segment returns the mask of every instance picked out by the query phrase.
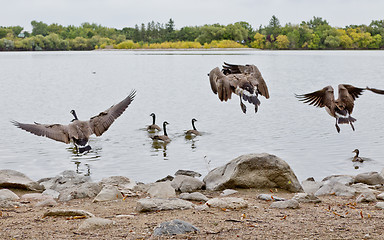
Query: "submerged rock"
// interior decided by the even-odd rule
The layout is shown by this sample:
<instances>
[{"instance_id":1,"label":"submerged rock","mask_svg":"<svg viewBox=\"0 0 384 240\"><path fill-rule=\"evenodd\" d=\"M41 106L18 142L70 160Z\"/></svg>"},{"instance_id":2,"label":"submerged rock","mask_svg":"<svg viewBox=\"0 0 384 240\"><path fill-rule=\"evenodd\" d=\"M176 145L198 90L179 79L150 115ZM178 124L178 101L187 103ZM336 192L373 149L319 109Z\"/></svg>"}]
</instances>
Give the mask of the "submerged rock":
<instances>
[{"instance_id":1,"label":"submerged rock","mask_svg":"<svg viewBox=\"0 0 384 240\"><path fill-rule=\"evenodd\" d=\"M265 153L260 154L253 154L243 155L231 161L225 165L210 171L203 181L204 181L208 190L222 190L228 188L281 188L293 192L302 192L303 189L294 173L285 161L273 155Z\"/></svg>"}]
</instances>

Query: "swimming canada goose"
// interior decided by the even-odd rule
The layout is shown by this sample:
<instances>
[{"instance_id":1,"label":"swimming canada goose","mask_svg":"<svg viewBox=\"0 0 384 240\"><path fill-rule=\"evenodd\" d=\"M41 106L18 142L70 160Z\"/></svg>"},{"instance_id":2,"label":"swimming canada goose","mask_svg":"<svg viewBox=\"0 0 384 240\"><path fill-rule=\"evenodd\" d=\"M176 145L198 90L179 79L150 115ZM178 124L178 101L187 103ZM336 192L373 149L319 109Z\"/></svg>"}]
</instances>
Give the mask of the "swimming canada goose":
<instances>
[{"instance_id":1,"label":"swimming canada goose","mask_svg":"<svg viewBox=\"0 0 384 240\"><path fill-rule=\"evenodd\" d=\"M166 143L170 142L171 140L168 136L166 129L166 125L170 124L166 121L163 122L163 127L164 135L159 135L151 136L151 137L153 140L157 140L162 141Z\"/></svg>"},{"instance_id":2,"label":"swimming canada goose","mask_svg":"<svg viewBox=\"0 0 384 240\"><path fill-rule=\"evenodd\" d=\"M150 131L154 131L156 130L161 131L161 129L156 123L155 125L155 121L156 117L154 113L151 113L150 116L152 116L153 119L152 124L147 127L147 130Z\"/></svg>"},{"instance_id":3,"label":"swimming canada goose","mask_svg":"<svg viewBox=\"0 0 384 240\"><path fill-rule=\"evenodd\" d=\"M356 149L355 150L351 152L355 153L357 154L353 157L352 162L364 162L364 158L363 160L360 156L359 158L359 151L360 150Z\"/></svg>"},{"instance_id":4,"label":"swimming canada goose","mask_svg":"<svg viewBox=\"0 0 384 240\"><path fill-rule=\"evenodd\" d=\"M68 144L72 141L80 154L91 149L88 142L90 135L94 134L97 136L101 136L111 125L125 110L135 97L136 92L134 89L126 98L117 104L112 106L108 109L91 118L87 121L79 121L75 111L71 110L70 112L74 117L70 124L66 125L58 124L42 124L38 123L30 124L21 123L16 121L11 121L15 126L38 136L43 136Z\"/></svg>"},{"instance_id":5,"label":"swimming canada goose","mask_svg":"<svg viewBox=\"0 0 384 240\"><path fill-rule=\"evenodd\" d=\"M231 98L232 92L238 95L240 99L240 105L243 112L246 113L246 107L242 100L247 101L250 103L255 105L255 114L258 110L258 106L260 105L260 101L258 98L259 93L267 99L269 98L269 94L267 86L258 68L254 65L249 64L245 65L237 65L229 64L224 62L223 69L221 70L217 67L211 70L212 71L208 74L212 91L216 94L218 94L218 98L222 101L226 101Z\"/></svg>"},{"instance_id":6,"label":"swimming canada goose","mask_svg":"<svg viewBox=\"0 0 384 240\"><path fill-rule=\"evenodd\" d=\"M196 128L194 123L197 121L194 117L192 120L192 125L193 129L187 131L186 134L187 135L195 135L197 136L202 135L200 133Z\"/></svg>"},{"instance_id":7,"label":"swimming canada goose","mask_svg":"<svg viewBox=\"0 0 384 240\"><path fill-rule=\"evenodd\" d=\"M295 95L299 100L309 104L320 108L324 107L331 117L336 118L336 125L337 132L340 132L340 128L337 124L350 124L354 132L355 129L352 123L357 120L351 116L354 106L354 101L362 94L364 90L369 90L375 93L384 94L383 90L368 88L360 88L347 84L338 84L338 99L335 100L334 93L334 89L330 86L325 87L322 89L311 93L299 95Z\"/></svg>"}]
</instances>

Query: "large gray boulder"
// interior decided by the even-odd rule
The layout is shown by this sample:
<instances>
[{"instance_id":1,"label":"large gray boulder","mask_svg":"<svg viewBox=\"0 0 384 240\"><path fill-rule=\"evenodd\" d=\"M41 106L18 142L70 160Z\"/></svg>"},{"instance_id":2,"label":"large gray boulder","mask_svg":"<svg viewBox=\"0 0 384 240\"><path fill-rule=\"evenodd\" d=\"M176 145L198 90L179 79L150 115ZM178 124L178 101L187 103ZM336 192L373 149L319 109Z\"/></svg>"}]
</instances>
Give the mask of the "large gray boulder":
<instances>
[{"instance_id":1,"label":"large gray boulder","mask_svg":"<svg viewBox=\"0 0 384 240\"><path fill-rule=\"evenodd\" d=\"M0 187L5 188L18 188L36 191L43 191L44 187L39 184L39 183L32 180L24 174L20 172L13 170L7 169L3 169L5 170L0 170Z\"/></svg>"},{"instance_id":2,"label":"large gray boulder","mask_svg":"<svg viewBox=\"0 0 384 240\"><path fill-rule=\"evenodd\" d=\"M231 161L225 165L214 169L210 171L203 181L204 181L208 190L222 190L228 188L280 188L285 189L291 192L302 192L303 189L294 173L286 162L274 155L266 153L262 153L260 154L253 154L243 155Z\"/></svg>"}]
</instances>

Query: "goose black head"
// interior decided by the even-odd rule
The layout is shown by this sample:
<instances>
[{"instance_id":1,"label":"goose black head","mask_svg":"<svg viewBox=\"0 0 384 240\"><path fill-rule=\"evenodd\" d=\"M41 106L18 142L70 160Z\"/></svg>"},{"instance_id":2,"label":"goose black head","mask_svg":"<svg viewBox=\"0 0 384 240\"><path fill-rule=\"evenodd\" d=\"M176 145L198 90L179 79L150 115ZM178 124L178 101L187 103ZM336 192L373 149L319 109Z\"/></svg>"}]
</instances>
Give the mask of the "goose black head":
<instances>
[{"instance_id":1,"label":"goose black head","mask_svg":"<svg viewBox=\"0 0 384 240\"><path fill-rule=\"evenodd\" d=\"M71 122L72 122L76 120L78 120L75 110L71 110L70 112L74 117L73 121L72 119Z\"/></svg>"}]
</instances>

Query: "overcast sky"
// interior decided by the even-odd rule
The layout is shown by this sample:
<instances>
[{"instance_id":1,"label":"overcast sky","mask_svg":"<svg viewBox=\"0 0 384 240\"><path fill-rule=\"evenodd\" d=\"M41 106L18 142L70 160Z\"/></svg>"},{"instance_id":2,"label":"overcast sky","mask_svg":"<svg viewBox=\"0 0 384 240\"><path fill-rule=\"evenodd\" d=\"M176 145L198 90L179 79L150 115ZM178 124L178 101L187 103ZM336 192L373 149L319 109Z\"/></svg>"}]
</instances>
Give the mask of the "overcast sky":
<instances>
[{"instance_id":1,"label":"overcast sky","mask_svg":"<svg viewBox=\"0 0 384 240\"><path fill-rule=\"evenodd\" d=\"M384 0L378 0L258 0L141 0L137 1L133 0L0 0L0 26L21 26L29 32L32 28L30 24L31 20L42 21L48 24L57 23L65 26L72 25L78 26L82 23L87 22L120 29L124 27L133 27L137 24L146 23L151 21L165 23L171 18L174 20L176 29L186 26L201 26L205 24L219 23L225 25L240 21L246 21L255 28L261 25L267 25L272 15L276 16L282 25L289 23L297 24L311 19L315 16L321 17L329 22L332 27L344 27L351 24L368 24L373 20L384 20Z\"/></svg>"}]
</instances>

